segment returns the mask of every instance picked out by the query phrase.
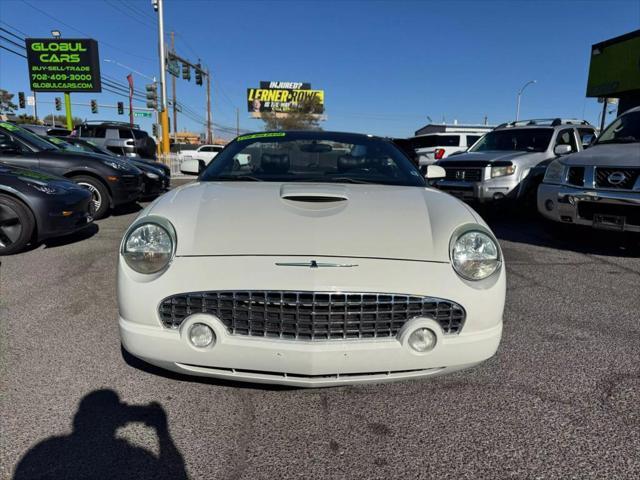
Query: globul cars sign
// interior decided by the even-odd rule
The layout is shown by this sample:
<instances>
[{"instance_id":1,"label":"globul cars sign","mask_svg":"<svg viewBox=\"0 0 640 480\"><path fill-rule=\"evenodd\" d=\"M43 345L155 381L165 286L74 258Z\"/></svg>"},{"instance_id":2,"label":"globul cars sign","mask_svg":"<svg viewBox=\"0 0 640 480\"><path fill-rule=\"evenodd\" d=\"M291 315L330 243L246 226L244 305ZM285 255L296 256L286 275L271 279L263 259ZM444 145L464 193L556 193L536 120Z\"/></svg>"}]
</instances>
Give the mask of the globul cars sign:
<instances>
[{"instance_id":1,"label":"globul cars sign","mask_svg":"<svg viewBox=\"0 0 640 480\"><path fill-rule=\"evenodd\" d=\"M31 91L44 92L101 92L101 83L99 61L98 46L96 41L92 39L44 39L26 38L26 47Z\"/></svg>"},{"instance_id":2,"label":"globul cars sign","mask_svg":"<svg viewBox=\"0 0 640 480\"><path fill-rule=\"evenodd\" d=\"M295 108L302 102L311 100L315 102L315 110L310 113L321 114L324 112L324 90L312 90L310 83L290 82L260 81L260 88L247 88L247 99L248 111L257 114L264 112L287 112Z\"/></svg>"}]
</instances>

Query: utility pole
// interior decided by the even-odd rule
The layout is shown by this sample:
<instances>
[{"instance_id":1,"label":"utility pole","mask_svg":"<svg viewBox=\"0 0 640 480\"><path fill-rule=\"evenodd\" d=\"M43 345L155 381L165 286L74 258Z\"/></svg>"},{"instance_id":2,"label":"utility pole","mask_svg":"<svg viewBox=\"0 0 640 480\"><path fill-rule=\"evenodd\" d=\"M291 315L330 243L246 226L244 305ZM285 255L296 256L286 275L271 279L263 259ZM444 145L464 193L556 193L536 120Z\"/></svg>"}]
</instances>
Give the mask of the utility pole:
<instances>
[{"instance_id":1,"label":"utility pole","mask_svg":"<svg viewBox=\"0 0 640 480\"><path fill-rule=\"evenodd\" d=\"M236 108L236 136L239 136L239 108Z\"/></svg>"},{"instance_id":2,"label":"utility pole","mask_svg":"<svg viewBox=\"0 0 640 480\"><path fill-rule=\"evenodd\" d=\"M517 105L516 116L515 120L517 121L519 120L520 108L521 97L523 93L523 92L528 85L537 83L537 80L530 80L522 86L522 88L518 91L517 98Z\"/></svg>"},{"instance_id":3,"label":"utility pole","mask_svg":"<svg viewBox=\"0 0 640 480\"><path fill-rule=\"evenodd\" d=\"M160 110L162 134L161 151L162 154L168 154L170 149L169 132L169 121L167 107L166 69L165 62L164 28L163 13L163 0L152 0L154 8L158 14L158 28L159 46L160 68L161 96L161 103Z\"/></svg>"},{"instance_id":4,"label":"utility pole","mask_svg":"<svg viewBox=\"0 0 640 480\"><path fill-rule=\"evenodd\" d=\"M37 98L36 93L34 90L32 93L33 94L34 102L33 110L34 112L35 122L38 123L37 103Z\"/></svg>"},{"instance_id":5,"label":"utility pole","mask_svg":"<svg viewBox=\"0 0 640 480\"><path fill-rule=\"evenodd\" d=\"M176 77L173 75L171 75L172 83L172 99L173 121L173 135L174 143L177 143L177 133L178 129L177 116L177 111L176 88ZM170 32L171 42L171 52L175 55L175 40L174 31Z\"/></svg>"},{"instance_id":6,"label":"utility pole","mask_svg":"<svg viewBox=\"0 0 640 480\"><path fill-rule=\"evenodd\" d=\"M214 139L213 138L212 129L211 106L211 102L210 85L211 81L210 72L207 67L206 77L207 75L207 143L212 144Z\"/></svg>"}]
</instances>

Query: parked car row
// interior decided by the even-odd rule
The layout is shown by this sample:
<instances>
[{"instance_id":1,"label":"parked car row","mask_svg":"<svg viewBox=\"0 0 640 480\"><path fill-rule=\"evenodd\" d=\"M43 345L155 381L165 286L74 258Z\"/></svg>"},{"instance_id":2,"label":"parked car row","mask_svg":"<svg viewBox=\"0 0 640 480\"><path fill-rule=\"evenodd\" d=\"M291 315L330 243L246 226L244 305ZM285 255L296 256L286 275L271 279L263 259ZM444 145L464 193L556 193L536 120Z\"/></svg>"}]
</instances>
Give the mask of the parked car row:
<instances>
[{"instance_id":1,"label":"parked car row","mask_svg":"<svg viewBox=\"0 0 640 480\"><path fill-rule=\"evenodd\" d=\"M482 136L466 151L447 152L447 156L434 163L446 170L445 178L431 182L434 186L470 203L494 205L504 204L536 207L545 218L561 223L587 225L597 228L624 231L640 231L640 106L623 114L598 136L596 128L585 121L558 118L504 123Z\"/></svg>"},{"instance_id":2,"label":"parked car row","mask_svg":"<svg viewBox=\"0 0 640 480\"><path fill-rule=\"evenodd\" d=\"M0 122L0 247L0 255L14 253L20 250L31 241L69 233L107 215L110 209L135 202L145 195L156 195L168 189L170 181L169 167L155 161L119 156L82 138L47 135L65 133L58 131L39 131L40 136L27 128L8 122ZM28 126L38 132L37 126Z\"/></svg>"}]
</instances>

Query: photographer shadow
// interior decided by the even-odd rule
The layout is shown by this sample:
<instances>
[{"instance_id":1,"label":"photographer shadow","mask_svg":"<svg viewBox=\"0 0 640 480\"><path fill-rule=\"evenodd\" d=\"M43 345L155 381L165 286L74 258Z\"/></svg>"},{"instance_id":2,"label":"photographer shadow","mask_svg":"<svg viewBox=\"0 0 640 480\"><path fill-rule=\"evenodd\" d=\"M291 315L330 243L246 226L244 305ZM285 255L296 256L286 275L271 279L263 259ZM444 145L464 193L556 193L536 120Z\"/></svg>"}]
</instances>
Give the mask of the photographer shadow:
<instances>
[{"instance_id":1,"label":"photographer shadow","mask_svg":"<svg viewBox=\"0 0 640 480\"><path fill-rule=\"evenodd\" d=\"M176 447L169 433L166 414L160 404L154 403L143 406L134 406L121 402L116 392L104 389L91 392L83 398L74 418L73 431L70 435L47 438L33 447L20 460L15 471L14 480L35 479L152 479L156 480L165 479L179 480L188 478L182 456ZM133 445L124 439L115 437L117 429L136 422L144 424L155 429L159 445L159 455L156 456L146 449Z\"/></svg>"}]
</instances>

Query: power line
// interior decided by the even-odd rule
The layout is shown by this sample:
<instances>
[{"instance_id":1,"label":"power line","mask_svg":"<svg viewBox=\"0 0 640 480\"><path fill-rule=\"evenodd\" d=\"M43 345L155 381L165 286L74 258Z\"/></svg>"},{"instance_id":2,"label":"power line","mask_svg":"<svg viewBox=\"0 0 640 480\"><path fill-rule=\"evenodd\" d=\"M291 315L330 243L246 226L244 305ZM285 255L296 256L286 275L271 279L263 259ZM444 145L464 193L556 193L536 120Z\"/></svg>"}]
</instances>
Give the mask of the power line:
<instances>
[{"instance_id":1,"label":"power line","mask_svg":"<svg viewBox=\"0 0 640 480\"><path fill-rule=\"evenodd\" d=\"M80 33L88 38L92 38L93 36L88 34L65 22L43 10L33 5L26 0L21 0L24 4L46 16L55 21L71 29ZM138 55L125 50L102 40L101 39L100 43L111 48L122 52L130 56L136 57L142 59L146 61L155 62L156 60Z\"/></svg>"},{"instance_id":2,"label":"power line","mask_svg":"<svg viewBox=\"0 0 640 480\"><path fill-rule=\"evenodd\" d=\"M133 16L130 14L126 14L127 18L131 19L148 28L156 32L155 26L142 20L138 16ZM106 4L116 11L121 14L123 13L121 9L117 6L113 4L108 0L104 0ZM121 6L127 8L130 12L131 10L129 6L126 2L120 2Z\"/></svg>"},{"instance_id":3,"label":"power line","mask_svg":"<svg viewBox=\"0 0 640 480\"><path fill-rule=\"evenodd\" d=\"M21 37L12 32L1 27L0 26L0 30L10 35L19 40L24 41L24 38ZM24 46L23 47L24 49Z\"/></svg>"},{"instance_id":4,"label":"power line","mask_svg":"<svg viewBox=\"0 0 640 480\"><path fill-rule=\"evenodd\" d=\"M2 23L8 27L12 29L25 36L27 36L29 35L19 29L1 20L0 19L0 23Z\"/></svg>"},{"instance_id":5,"label":"power line","mask_svg":"<svg viewBox=\"0 0 640 480\"><path fill-rule=\"evenodd\" d=\"M2 45L0 45L0 49L1 48L15 54L16 55L20 56L26 59L27 58L26 55L24 55Z\"/></svg>"},{"instance_id":6,"label":"power line","mask_svg":"<svg viewBox=\"0 0 640 480\"><path fill-rule=\"evenodd\" d=\"M22 45L2 35L0 35L0 39L2 39L24 50L25 50L25 47Z\"/></svg>"}]
</instances>

